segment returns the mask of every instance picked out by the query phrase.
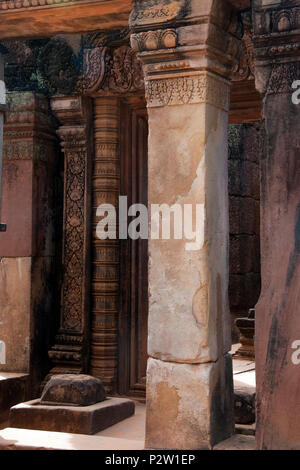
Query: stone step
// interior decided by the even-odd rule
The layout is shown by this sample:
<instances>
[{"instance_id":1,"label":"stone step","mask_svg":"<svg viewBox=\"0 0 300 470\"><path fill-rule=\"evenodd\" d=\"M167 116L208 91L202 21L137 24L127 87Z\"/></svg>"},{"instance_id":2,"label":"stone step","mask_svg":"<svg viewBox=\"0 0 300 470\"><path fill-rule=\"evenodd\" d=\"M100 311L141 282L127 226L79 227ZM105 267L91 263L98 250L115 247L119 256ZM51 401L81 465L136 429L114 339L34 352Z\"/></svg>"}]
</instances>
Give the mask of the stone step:
<instances>
[{"instance_id":1,"label":"stone step","mask_svg":"<svg viewBox=\"0 0 300 470\"><path fill-rule=\"evenodd\" d=\"M0 450L140 450L144 449L144 442L137 440L130 440L118 438L97 436L90 436L78 434L42 431L12 428L7 428L0 431Z\"/></svg>"},{"instance_id":2,"label":"stone step","mask_svg":"<svg viewBox=\"0 0 300 470\"><path fill-rule=\"evenodd\" d=\"M244 374L234 375L234 404L235 424L252 425L255 421L255 411L256 391L256 387L247 383L238 380Z\"/></svg>"},{"instance_id":3,"label":"stone step","mask_svg":"<svg viewBox=\"0 0 300 470\"><path fill-rule=\"evenodd\" d=\"M246 435L255 436L256 432L256 423L251 424L247 425L241 424L236 424L235 427L235 431L237 434L241 434Z\"/></svg>"},{"instance_id":4,"label":"stone step","mask_svg":"<svg viewBox=\"0 0 300 470\"><path fill-rule=\"evenodd\" d=\"M92 435L105 429L133 415L135 411L135 405L133 401L124 398L108 397L105 400L92 405L85 406L47 405L42 404L40 399L34 400L16 405L11 408L9 418L9 426L12 428L30 429L48 431Z\"/></svg>"},{"instance_id":5,"label":"stone step","mask_svg":"<svg viewBox=\"0 0 300 470\"><path fill-rule=\"evenodd\" d=\"M28 398L29 376L30 375L22 373L4 372L0 372L0 423L7 421L8 419L10 408L18 403L26 401Z\"/></svg>"},{"instance_id":6,"label":"stone step","mask_svg":"<svg viewBox=\"0 0 300 470\"><path fill-rule=\"evenodd\" d=\"M226 440L221 442L215 446L214 446L213 450L255 450L255 437L251 436L244 435L238 434L236 434Z\"/></svg>"}]
</instances>

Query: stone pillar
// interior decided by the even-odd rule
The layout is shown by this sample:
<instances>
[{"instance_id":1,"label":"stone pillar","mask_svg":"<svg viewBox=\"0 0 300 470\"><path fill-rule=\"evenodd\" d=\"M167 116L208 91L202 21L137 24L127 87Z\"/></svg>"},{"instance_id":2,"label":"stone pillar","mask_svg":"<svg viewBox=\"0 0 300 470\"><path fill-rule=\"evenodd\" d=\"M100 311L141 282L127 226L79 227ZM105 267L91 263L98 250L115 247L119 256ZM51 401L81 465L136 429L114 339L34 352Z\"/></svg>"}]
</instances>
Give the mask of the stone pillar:
<instances>
[{"instance_id":1,"label":"stone pillar","mask_svg":"<svg viewBox=\"0 0 300 470\"><path fill-rule=\"evenodd\" d=\"M111 239L103 240L98 239L96 235L96 226L99 219L96 215L97 207L101 204L111 204L117 209L120 190L120 151L119 147L120 117L119 98L111 96L94 98L94 105L95 155L93 173L93 257L92 280L92 315L90 373L102 380L108 393L116 391L117 377L118 343L119 282L119 241Z\"/></svg>"},{"instance_id":2,"label":"stone pillar","mask_svg":"<svg viewBox=\"0 0 300 470\"><path fill-rule=\"evenodd\" d=\"M187 251L186 240L149 240L149 323L147 389L146 448L207 449L234 433L232 390L232 369L230 320L228 304L228 240L229 236L228 217L227 134L230 85L228 78L234 60L233 50L238 51L237 25L234 13L225 1L206 2L177 0L171 3L167 1L135 2L131 17L131 27L137 32L131 36L132 47L137 50L144 65L146 94L149 118L149 204L179 204L183 210L185 204L191 204L195 215L197 203L203 210L198 232L202 242L195 251ZM166 27L165 22L175 27Z\"/></svg>"},{"instance_id":3,"label":"stone pillar","mask_svg":"<svg viewBox=\"0 0 300 470\"><path fill-rule=\"evenodd\" d=\"M1 222L1 206L2 190L1 192L2 184L2 165L3 145L3 129L4 115L6 99L5 94L4 71L4 63L2 54L6 52L5 48L0 44L0 232L6 230L6 225Z\"/></svg>"},{"instance_id":4,"label":"stone pillar","mask_svg":"<svg viewBox=\"0 0 300 470\"><path fill-rule=\"evenodd\" d=\"M257 384L257 415L256 436L258 449L300 449L300 402L299 398L300 388L300 325L299 316L300 294L299 288L300 276L300 142L299 134L300 108L299 90L300 86L300 9L297 2L255 0L253 8L256 85L263 97L263 116L265 120L266 138L266 153L262 163L261 224L262 286L261 296L256 307L256 333L255 337Z\"/></svg>"},{"instance_id":5,"label":"stone pillar","mask_svg":"<svg viewBox=\"0 0 300 470\"><path fill-rule=\"evenodd\" d=\"M51 98L51 106L61 125L58 130L64 157L64 203L63 226L63 257L62 262L63 274L61 294L60 325L55 344L49 352L49 356L55 366L49 374L64 373L81 373L87 371L88 363L89 302L90 290L90 224L91 172L93 143L91 119L92 113L90 100L77 96L60 97Z\"/></svg>"},{"instance_id":6,"label":"stone pillar","mask_svg":"<svg viewBox=\"0 0 300 470\"><path fill-rule=\"evenodd\" d=\"M30 372L35 387L49 368L47 350L50 345L53 322L53 299L52 295L55 252L55 237L54 233L55 213L55 179L58 149L53 120L47 98L31 92L15 92L6 94L8 109L4 128L2 216L7 226L7 231L1 234L0 253L0 311L1 339L6 345L6 359L0 370L5 371Z\"/></svg>"}]
</instances>

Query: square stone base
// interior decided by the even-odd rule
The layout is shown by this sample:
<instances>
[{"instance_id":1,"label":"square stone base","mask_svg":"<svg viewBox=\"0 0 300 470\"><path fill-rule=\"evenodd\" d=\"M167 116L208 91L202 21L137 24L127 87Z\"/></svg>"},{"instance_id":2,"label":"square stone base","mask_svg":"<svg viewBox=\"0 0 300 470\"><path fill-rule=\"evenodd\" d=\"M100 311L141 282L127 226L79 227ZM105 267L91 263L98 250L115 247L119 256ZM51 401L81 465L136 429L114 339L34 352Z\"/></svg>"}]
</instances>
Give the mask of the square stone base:
<instances>
[{"instance_id":1,"label":"square stone base","mask_svg":"<svg viewBox=\"0 0 300 470\"><path fill-rule=\"evenodd\" d=\"M16 428L30 429L91 435L103 430L133 415L135 410L135 405L133 401L128 399L107 397L107 399L94 405L82 407L68 406L57 406L41 405L39 399L19 404L11 408L9 418L9 427Z\"/></svg>"},{"instance_id":2,"label":"square stone base","mask_svg":"<svg viewBox=\"0 0 300 470\"><path fill-rule=\"evenodd\" d=\"M198 364L189 364L169 363L152 358L148 359L147 380L146 449L210 449L217 443L230 437L234 432L233 405L233 390L232 359L230 354L220 358L216 363Z\"/></svg>"}]
</instances>

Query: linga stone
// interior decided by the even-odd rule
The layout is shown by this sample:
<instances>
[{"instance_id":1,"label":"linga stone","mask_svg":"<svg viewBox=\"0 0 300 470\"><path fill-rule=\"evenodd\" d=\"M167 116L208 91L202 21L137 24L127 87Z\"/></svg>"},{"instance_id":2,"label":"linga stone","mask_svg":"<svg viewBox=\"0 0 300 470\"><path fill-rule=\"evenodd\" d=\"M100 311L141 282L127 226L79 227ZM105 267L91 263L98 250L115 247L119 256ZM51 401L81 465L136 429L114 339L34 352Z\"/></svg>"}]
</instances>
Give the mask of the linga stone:
<instances>
[{"instance_id":1,"label":"linga stone","mask_svg":"<svg viewBox=\"0 0 300 470\"><path fill-rule=\"evenodd\" d=\"M41 404L54 405L86 406L92 405L105 400L106 396L105 390L101 380L88 375L74 374L62 374L58 375L52 376L45 386L41 398Z\"/></svg>"}]
</instances>

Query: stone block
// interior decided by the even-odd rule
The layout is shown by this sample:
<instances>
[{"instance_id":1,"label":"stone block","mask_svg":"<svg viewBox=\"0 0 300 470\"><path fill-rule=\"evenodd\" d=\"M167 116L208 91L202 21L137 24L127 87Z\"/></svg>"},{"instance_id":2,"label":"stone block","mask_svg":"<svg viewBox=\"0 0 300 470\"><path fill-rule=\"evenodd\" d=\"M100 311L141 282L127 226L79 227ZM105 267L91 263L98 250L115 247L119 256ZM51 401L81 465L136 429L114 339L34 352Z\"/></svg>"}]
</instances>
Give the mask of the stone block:
<instances>
[{"instance_id":1,"label":"stone block","mask_svg":"<svg viewBox=\"0 0 300 470\"><path fill-rule=\"evenodd\" d=\"M149 240L149 328L148 351L151 357L165 361L185 363L203 363L217 360L219 356L229 351L231 346L230 323L228 301L228 217L227 158L222 146L226 144L227 132L227 120L225 112L205 104L170 106L158 108L149 108L149 123L151 131L149 141L149 203L174 205L179 204L184 211L184 204L191 204L194 212L193 223L195 227L195 210L196 204L203 206L203 216L200 217L198 231L201 236L199 248L191 251L186 248L187 239Z\"/></svg>"},{"instance_id":2,"label":"stone block","mask_svg":"<svg viewBox=\"0 0 300 470\"><path fill-rule=\"evenodd\" d=\"M146 448L161 449L163 442L164 449L209 449L218 442L227 438L234 433L232 389L232 359L230 355L226 355L214 363L198 364L183 364L169 363L154 359L148 360L147 380Z\"/></svg>"},{"instance_id":3,"label":"stone block","mask_svg":"<svg viewBox=\"0 0 300 470\"><path fill-rule=\"evenodd\" d=\"M259 230L260 218L260 202L250 198L246 198L235 196L229 196L229 216L230 234L257 234Z\"/></svg>"},{"instance_id":4,"label":"stone block","mask_svg":"<svg viewBox=\"0 0 300 470\"><path fill-rule=\"evenodd\" d=\"M99 403L88 406L64 406L42 405L39 399L19 404L11 408L9 418L9 427L19 428L61 432L92 435L109 427L129 417L134 414L135 406L134 402L128 399L107 397L107 399Z\"/></svg>"},{"instance_id":5,"label":"stone block","mask_svg":"<svg viewBox=\"0 0 300 470\"><path fill-rule=\"evenodd\" d=\"M9 411L11 407L29 398L28 396L29 384L29 377L28 375L13 373L5 373L1 372L0 375L0 424L8 419L9 415Z\"/></svg>"},{"instance_id":6,"label":"stone block","mask_svg":"<svg viewBox=\"0 0 300 470\"><path fill-rule=\"evenodd\" d=\"M82 374L59 374L51 377L45 386L41 398L41 404L56 405L85 406L92 405L105 400L106 396L104 386L100 380L94 377Z\"/></svg>"},{"instance_id":7,"label":"stone block","mask_svg":"<svg viewBox=\"0 0 300 470\"><path fill-rule=\"evenodd\" d=\"M0 265L0 311L1 339L5 344L6 353L5 364L0 365L0 371L19 372L29 372L30 348L30 323L31 301L31 274L32 262L31 258L2 258Z\"/></svg>"},{"instance_id":8,"label":"stone block","mask_svg":"<svg viewBox=\"0 0 300 470\"><path fill-rule=\"evenodd\" d=\"M255 421L255 400L256 392L255 387L244 383L234 379L234 402L235 424L253 424Z\"/></svg>"}]
</instances>

